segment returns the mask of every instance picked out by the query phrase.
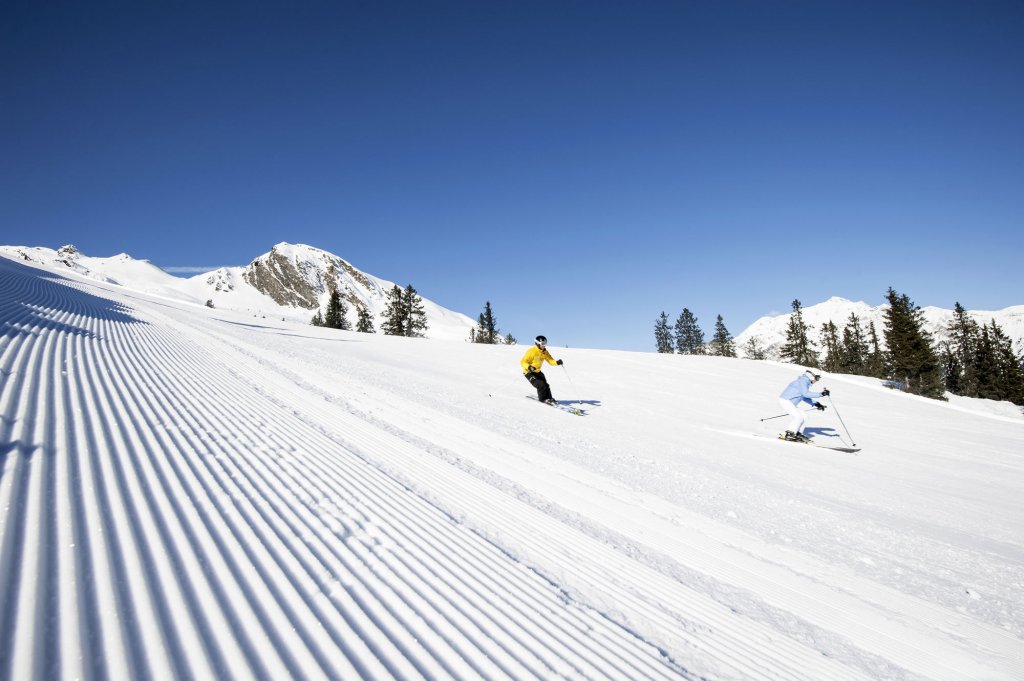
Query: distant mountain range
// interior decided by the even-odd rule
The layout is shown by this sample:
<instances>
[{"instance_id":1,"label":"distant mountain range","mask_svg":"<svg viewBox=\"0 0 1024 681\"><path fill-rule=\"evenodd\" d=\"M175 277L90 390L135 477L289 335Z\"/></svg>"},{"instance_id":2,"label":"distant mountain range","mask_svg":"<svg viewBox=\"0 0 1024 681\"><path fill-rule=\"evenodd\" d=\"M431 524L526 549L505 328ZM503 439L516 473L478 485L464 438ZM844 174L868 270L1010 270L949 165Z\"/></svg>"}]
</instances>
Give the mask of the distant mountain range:
<instances>
[{"instance_id":1,"label":"distant mountain range","mask_svg":"<svg viewBox=\"0 0 1024 681\"><path fill-rule=\"evenodd\" d=\"M885 347L884 328L884 315L889 306L885 304L873 307L863 302L855 302L839 297L833 297L828 300L802 309L803 318L810 331L810 337L820 349L820 329L830 320L835 324L841 334L852 313L857 315L864 329L873 321L881 344ZM744 356L743 347L752 338L756 338L758 343L767 352L769 359L778 359L781 348L785 343L787 327L793 312L784 314L761 317L734 338L738 356ZM1006 334L1013 339L1017 350L1024 351L1024 305L1008 307L997 311L969 311L969 315L981 325L988 325L994 319ZM947 327L954 311L935 307L923 307L924 327L937 343L948 338Z\"/></svg>"},{"instance_id":2,"label":"distant mountain range","mask_svg":"<svg viewBox=\"0 0 1024 681\"><path fill-rule=\"evenodd\" d=\"M70 245L55 250L42 247L0 246L0 253L13 259L30 262L61 272L68 272L140 291L204 305L209 301L215 308L249 312L259 316L280 317L293 321L310 322L317 309L324 309L332 291L337 289L348 304L348 317L354 329L357 318L357 305L365 306L379 327L388 292L395 284L361 271L339 256L310 246L280 243L245 267L224 267L188 278L175 277L145 260L137 260L126 254L109 257L89 257ZM475 322L465 315L445 308L429 300L420 293L428 322L427 337L454 340L467 340Z\"/></svg>"},{"instance_id":3,"label":"distant mountain range","mask_svg":"<svg viewBox=\"0 0 1024 681\"><path fill-rule=\"evenodd\" d=\"M131 289L203 305L210 300L214 307L308 323L317 309L324 309L332 290L338 289L347 302L349 321L355 326L358 304L366 307L379 327L387 293L395 284L361 271L337 255L306 245L279 243L245 267L224 267L187 278L176 277L149 263L124 254L107 257L88 257L69 244L57 250L43 247L0 246L0 254L62 272L69 272ZM822 303L801 308L812 338L820 348L820 328L831 319L841 332L853 312L865 327L873 320L883 347L885 305L873 306L835 296ZM743 347L751 337L756 338L770 359L778 359L791 313L760 317L734 339L739 356L744 356ZM467 340L476 322L464 314L447 309L423 297L428 323L427 338ZM993 320L1014 340L1017 351L1024 351L1024 304L997 311L969 311L978 324L988 324ZM937 342L947 338L946 327L953 314L952 310L926 306L922 309L926 328ZM703 329L708 340L712 328Z\"/></svg>"}]
</instances>

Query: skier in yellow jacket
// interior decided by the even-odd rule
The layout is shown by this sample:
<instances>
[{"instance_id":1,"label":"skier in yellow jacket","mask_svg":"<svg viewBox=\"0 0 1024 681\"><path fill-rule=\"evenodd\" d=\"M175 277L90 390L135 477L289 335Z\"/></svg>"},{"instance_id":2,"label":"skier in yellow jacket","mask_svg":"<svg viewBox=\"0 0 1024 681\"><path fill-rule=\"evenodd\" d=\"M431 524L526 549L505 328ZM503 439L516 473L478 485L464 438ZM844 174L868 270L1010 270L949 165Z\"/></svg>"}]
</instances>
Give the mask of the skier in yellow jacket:
<instances>
[{"instance_id":1,"label":"skier in yellow jacket","mask_svg":"<svg viewBox=\"0 0 1024 681\"><path fill-rule=\"evenodd\" d=\"M541 335L536 337L536 343L526 351L521 361L521 365L525 377L537 391L538 400L550 404L554 404L554 402L549 385L541 369L544 362L554 365L563 365L562 359L556 361L546 349L547 340L545 336Z\"/></svg>"}]
</instances>

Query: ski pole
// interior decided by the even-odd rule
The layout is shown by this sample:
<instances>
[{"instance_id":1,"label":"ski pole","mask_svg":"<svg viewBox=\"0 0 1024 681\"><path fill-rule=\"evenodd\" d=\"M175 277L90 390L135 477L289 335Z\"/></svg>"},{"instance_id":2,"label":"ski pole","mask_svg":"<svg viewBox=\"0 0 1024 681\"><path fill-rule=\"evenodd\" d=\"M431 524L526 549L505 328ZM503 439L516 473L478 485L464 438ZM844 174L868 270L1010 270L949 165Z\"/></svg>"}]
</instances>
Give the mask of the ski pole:
<instances>
[{"instance_id":1,"label":"ski pole","mask_svg":"<svg viewBox=\"0 0 1024 681\"><path fill-rule=\"evenodd\" d=\"M570 384L570 385L575 393L575 388L570 376L565 368L564 364L560 365L565 373L566 377ZM577 411L583 406L579 399L576 400L578 406L577 407Z\"/></svg>"},{"instance_id":2,"label":"ski pole","mask_svg":"<svg viewBox=\"0 0 1024 681\"><path fill-rule=\"evenodd\" d=\"M767 417L760 419L760 422L765 422L763 421L771 420L788 416L790 416L790 414L786 413L770 417ZM810 411L809 409L805 410L800 409L802 410L799 411Z\"/></svg>"},{"instance_id":3,"label":"ski pole","mask_svg":"<svg viewBox=\"0 0 1024 681\"><path fill-rule=\"evenodd\" d=\"M836 408L833 400L830 394L828 397L831 405L837 416L841 424L846 432L847 436L850 440L852 446L857 446L853 439L841 416Z\"/></svg>"}]
</instances>

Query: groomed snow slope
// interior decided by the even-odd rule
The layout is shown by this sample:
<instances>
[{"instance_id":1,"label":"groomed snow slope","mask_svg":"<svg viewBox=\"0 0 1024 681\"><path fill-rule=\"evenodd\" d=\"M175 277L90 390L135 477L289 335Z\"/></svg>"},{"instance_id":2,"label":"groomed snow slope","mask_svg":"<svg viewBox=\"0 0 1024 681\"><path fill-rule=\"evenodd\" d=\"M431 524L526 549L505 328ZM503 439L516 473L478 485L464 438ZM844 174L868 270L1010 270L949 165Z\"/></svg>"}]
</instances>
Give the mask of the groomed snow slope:
<instances>
[{"instance_id":1,"label":"groomed snow slope","mask_svg":"<svg viewBox=\"0 0 1024 681\"><path fill-rule=\"evenodd\" d=\"M1015 409L1002 416L894 393L865 378L833 376L824 380L862 452L849 454L751 436L778 428L776 396L797 371L791 366L738 360L554 348L566 368L547 370L557 398L579 400L588 412L579 418L522 398L531 391L517 368L523 348L384 337L259 320L36 269L0 258L0 679L604 678L609 679L1022 679L1024 675L1024 423ZM845 434L832 411L811 415L810 433L827 442Z\"/></svg>"}]
</instances>

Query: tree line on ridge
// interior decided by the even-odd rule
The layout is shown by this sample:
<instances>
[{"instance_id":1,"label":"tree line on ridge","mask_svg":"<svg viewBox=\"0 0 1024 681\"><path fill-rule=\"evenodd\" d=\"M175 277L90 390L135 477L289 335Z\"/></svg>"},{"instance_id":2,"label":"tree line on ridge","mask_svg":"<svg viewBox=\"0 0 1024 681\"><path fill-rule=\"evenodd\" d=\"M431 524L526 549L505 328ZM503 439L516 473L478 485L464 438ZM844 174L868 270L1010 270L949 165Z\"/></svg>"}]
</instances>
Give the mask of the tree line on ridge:
<instances>
[{"instance_id":1,"label":"tree line on ridge","mask_svg":"<svg viewBox=\"0 0 1024 681\"><path fill-rule=\"evenodd\" d=\"M1012 341L993 319L987 326L977 323L957 301L947 329L950 337L938 344L925 327L923 313L906 294L900 294L890 287L885 295L889 306L885 313L883 330L884 350L873 320L865 324L852 312L841 331L832 320L822 326L817 343L804 320L800 300L794 300L784 343L779 354L783 361L830 372L869 376L886 380L891 387L930 398L944 400L946 391L956 395L1008 401L1024 406L1024 356L1014 350ZM654 329L656 350L663 353L700 354L735 357L735 350L719 314L713 339L705 345L696 317L685 308L671 328L664 310L656 321ZM741 348L749 359L767 360L767 354L754 337Z\"/></svg>"}]
</instances>

